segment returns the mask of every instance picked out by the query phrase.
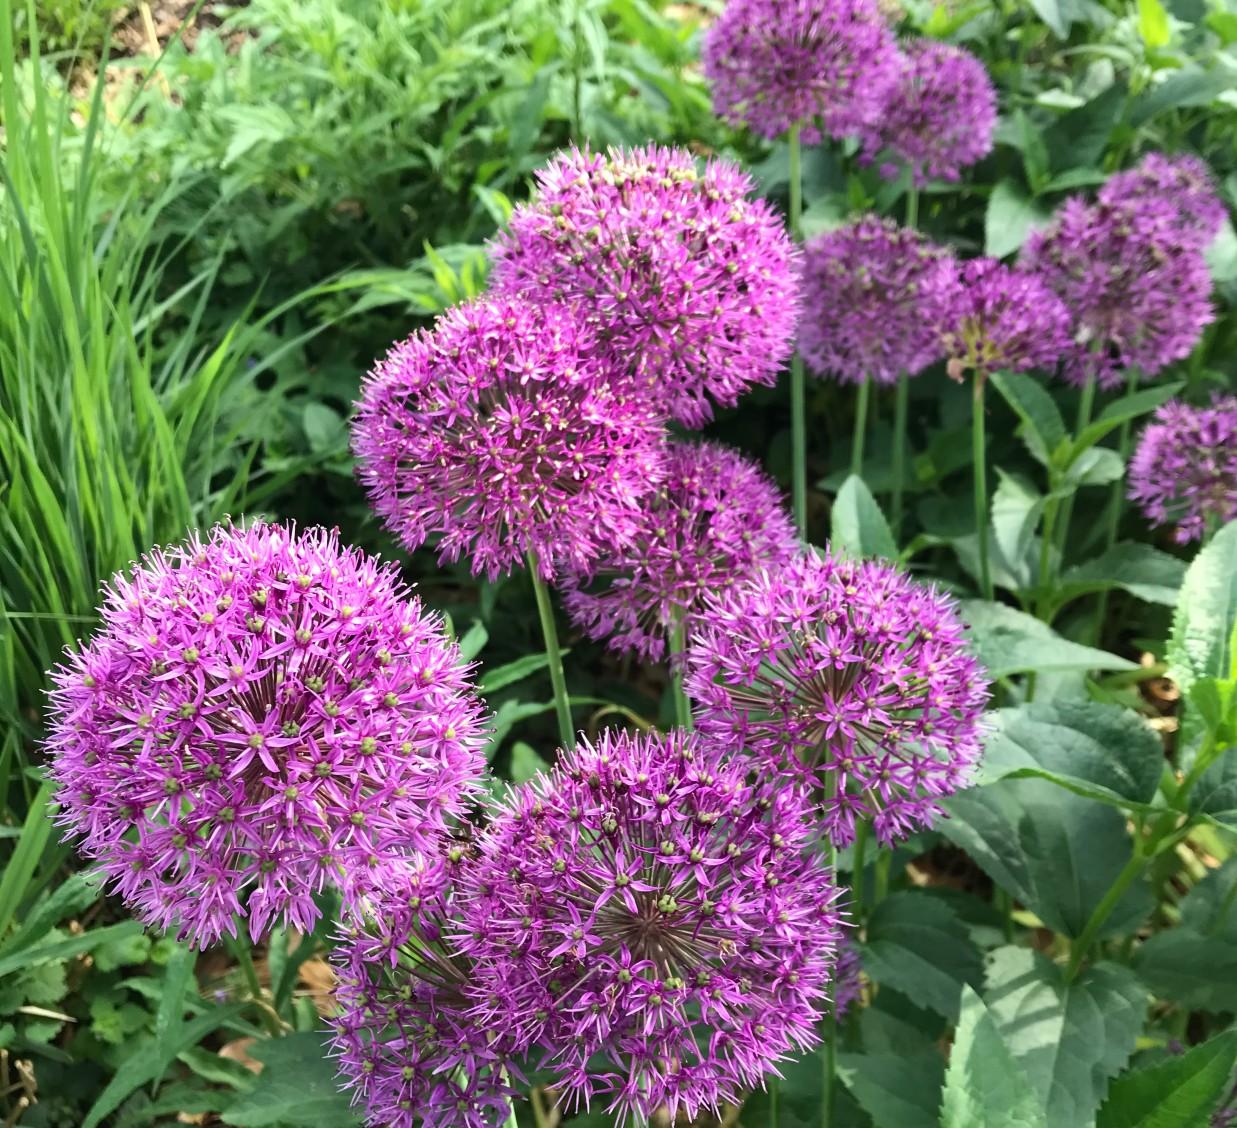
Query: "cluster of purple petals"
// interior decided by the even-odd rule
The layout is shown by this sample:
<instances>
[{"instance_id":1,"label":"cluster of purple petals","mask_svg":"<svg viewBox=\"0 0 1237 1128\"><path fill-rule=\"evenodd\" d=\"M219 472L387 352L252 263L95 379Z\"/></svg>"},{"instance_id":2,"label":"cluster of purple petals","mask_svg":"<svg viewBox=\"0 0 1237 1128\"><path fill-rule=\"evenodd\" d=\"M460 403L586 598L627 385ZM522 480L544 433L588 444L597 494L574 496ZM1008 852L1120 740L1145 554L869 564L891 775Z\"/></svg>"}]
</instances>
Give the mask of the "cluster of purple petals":
<instances>
[{"instance_id":1,"label":"cluster of purple petals","mask_svg":"<svg viewBox=\"0 0 1237 1128\"><path fill-rule=\"evenodd\" d=\"M892 179L901 165L909 167L915 184L922 184L933 177L956 182L962 169L979 161L992 150L997 114L997 93L981 61L963 48L921 38L908 44L902 54L897 83L889 90L879 113L872 116L863 132L863 159L871 161L884 152L895 160L882 170Z\"/></svg>"},{"instance_id":2,"label":"cluster of purple petals","mask_svg":"<svg viewBox=\"0 0 1237 1128\"><path fill-rule=\"evenodd\" d=\"M453 845L446 852L407 866L367 899L333 953L338 1011L334 1021L333 1048L338 1070L371 1126L382 1128L493 1128L507 1121L512 1096L510 1058L517 1048L501 1023L483 1029L472 1016L477 988L468 960L456 953L447 935L458 871L468 864L465 846Z\"/></svg>"},{"instance_id":3,"label":"cluster of purple petals","mask_svg":"<svg viewBox=\"0 0 1237 1128\"><path fill-rule=\"evenodd\" d=\"M799 254L778 215L762 200L749 198L754 182L734 164L714 159L701 172L688 152L652 146L603 154L575 151L560 154L538 174L538 189L533 201L516 209L507 230L492 244L495 288L539 304L562 303L595 338L595 351L612 378L629 381L641 400L688 426L700 426L711 418L714 404L731 407L753 384L771 385L792 349L798 310Z\"/></svg>"},{"instance_id":4,"label":"cluster of purple petals","mask_svg":"<svg viewBox=\"0 0 1237 1128\"><path fill-rule=\"evenodd\" d=\"M614 649L632 651L651 660L661 659L672 631L680 627L689 638L707 597L744 581L763 567L775 567L794 557L800 544L776 485L757 464L733 450L713 443L673 441L668 446L666 481L645 504L633 541L603 562L592 579L569 578L564 584L563 602L574 623L594 639L608 638Z\"/></svg>"},{"instance_id":5,"label":"cluster of purple petals","mask_svg":"<svg viewBox=\"0 0 1237 1128\"><path fill-rule=\"evenodd\" d=\"M1186 154L1171 156L1153 152L1148 154L1132 169L1116 174L1107 181L1098 193L1099 203L1109 207L1136 210L1148 201L1171 203L1176 212L1174 225L1182 238L1205 248L1216 236L1226 217L1226 210L1217 193L1214 181L1206 163L1197 157Z\"/></svg>"},{"instance_id":6,"label":"cluster of purple petals","mask_svg":"<svg viewBox=\"0 0 1237 1128\"><path fill-rule=\"evenodd\" d=\"M1032 234L1024 248L1020 265L1038 276L1064 301L1072 316L1071 344L1064 358L1063 375L1080 387L1093 378L1102 389L1120 385L1132 369L1148 380L1167 365L1188 355L1213 317L1210 274L1196 240L1181 237L1178 211L1170 200L1143 198L1136 207L1090 204L1075 196L1064 202L1050 227Z\"/></svg>"},{"instance_id":7,"label":"cluster of purple petals","mask_svg":"<svg viewBox=\"0 0 1237 1128\"><path fill-rule=\"evenodd\" d=\"M149 555L130 573L116 576L106 594L100 632L54 672L48 751L62 822L143 921L206 945L245 919L254 938L278 920L308 931L319 915L313 896L331 884L352 896L385 864L429 845L474 798L483 769L484 714L455 645L399 582L393 568L339 545L335 533L259 524L246 528L227 526Z\"/></svg>"},{"instance_id":8,"label":"cluster of purple petals","mask_svg":"<svg viewBox=\"0 0 1237 1128\"><path fill-rule=\"evenodd\" d=\"M643 497L661 479L664 432L660 414L647 398L609 379L592 353L591 335L568 310L514 299L497 298L448 310L431 332L420 332L394 347L366 380L352 434L361 477L376 511L407 549L414 549L437 533L440 560L468 558L473 572L493 579L516 568L531 551L547 579L560 569L583 571L633 534Z\"/></svg>"},{"instance_id":9,"label":"cluster of purple petals","mask_svg":"<svg viewBox=\"0 0 1237 1128\"><path fill-rule=\"evenodd\" d=\"M887 844L930 824L939 812L938 798L964 787L981 751L981 720L989 685L965 644L964 627L951 600L927 586L916 584L890 564L807 555L713 602L688 651L686 688L695 705L698 730L732 746L740 746L793 779L808 777L819 785L821 813L826 834L840 847L853 841L856 821L870 819L880 841Z\"/></svg>"},{"instance_id":10,"label":"cluster of purple petals","mask_svg":"<svg viewBox=\"0 0 1237 1128\"><path fill-rule=\"evenodd\" d=\"M1203 538L1210 527L1237 519L1237 396L1216 396L1208 407L1194 407L1176 400L1160 407L1143 431L1129 466L1129 495L1154 525L1174 525L1174 539L1183 545Z\"/></svg>"},{"instance_id":11,"label":"cluster of purple petals","mask_svg":"<svg viewBox=\"0 0 1237 1128\"><path fill-rule=\"evenodd\" d=\"M839 936L838 892L811 841L806 805L799 789L755 771L743 759L725 759L696 737L679 731L667 735L610 733L563 756L551 774L514 793L480 840L480 857L462 878L463 920L459 942L493 996L475 1015L483 1026L496 1025L541 1046L564 1105L582 1107L601 1101L620 1115L647 1118L659 1107L691 1118L757 1084L792 1049L813 1045Z\"/></svg>"},{"instance_id":12,"label":"cluster of purple petals","mask_svg":"<svg viewBox=\"0 0 1237 1128\"><path fill-rule=\"evenodd\" d=\"M900 62L896 41L874 0L731 0L706 34L702 54L704 72L712 87L714 109L720 117L769 139L780 138L799 125L804 142L815 144L822 139L821 129L836 137L859 134L879 115L887 92L896 85Z\"/></svg>"},{"instance_id":13,"label":"cluster of purple petals","mask_svg":"<svg viewBox=\"0 0 1237 1128\"><path fill-rule=\"evenodd\" d=\"M862 961L858 945L852 933L848 931L838 950L832 990L833 1006L836 1017L840 1020L848 1013L851 1007L861 1000L863 984L862 977Z\"/></svg>"},{"instance_id":14,"label":"cluster of purple petals","mask_svg":"<svg viewBox=\"0 0 1237 1128\"><path fill-rule=\"evenodd\" d=\"M890 385L903 373L914 375L942 356L941 331L956 296L956 265L951 255L914 230L873 214L813 238L805 247L803 290L804 307L799 346L807 366L820 375L829 374L845 382L860 383L869 378Z\"/></svg>"},{"instance_id":15,"label":"cluster of purple petals","mask_svg":"<svg viewBox=\"0 0 1237 1128\"><path fill-rule=\"evenodd\" d=\"M958 285L941 338L951 375L958 380L969 370L981 378L999 370L1055 369L1058 359L1069 350L1070 314L1061 300L1039 277L987 257L962 263L958 272Z\"/></svg>"}]
</instances>

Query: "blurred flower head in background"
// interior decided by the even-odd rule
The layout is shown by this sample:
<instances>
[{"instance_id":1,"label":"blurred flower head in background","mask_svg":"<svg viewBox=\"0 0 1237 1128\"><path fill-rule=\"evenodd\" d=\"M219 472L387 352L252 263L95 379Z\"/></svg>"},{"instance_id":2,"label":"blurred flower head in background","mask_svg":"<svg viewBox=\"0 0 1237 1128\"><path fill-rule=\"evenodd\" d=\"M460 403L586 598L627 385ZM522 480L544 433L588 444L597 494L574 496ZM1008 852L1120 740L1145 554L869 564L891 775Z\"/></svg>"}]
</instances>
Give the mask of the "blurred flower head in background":
<instances>
[{"instance_id":1,"label":"blurred flower head in background","mask_svg":"<svg viewBox=\"0 0 1237 1128\"><path fill-rule=\"evenodd\" d=\"M1228 213L1219 197L1209 166L1199 158L1188 154L1170 156L1154 152L1145 155L1133 169L1113 175L1098 192L1098 202L1109 207L1135 209L1146 201L1170 204L1176 211L1175 227L1182 238L1204 248L1215 238Z\"/></svg>"}]
</instances>

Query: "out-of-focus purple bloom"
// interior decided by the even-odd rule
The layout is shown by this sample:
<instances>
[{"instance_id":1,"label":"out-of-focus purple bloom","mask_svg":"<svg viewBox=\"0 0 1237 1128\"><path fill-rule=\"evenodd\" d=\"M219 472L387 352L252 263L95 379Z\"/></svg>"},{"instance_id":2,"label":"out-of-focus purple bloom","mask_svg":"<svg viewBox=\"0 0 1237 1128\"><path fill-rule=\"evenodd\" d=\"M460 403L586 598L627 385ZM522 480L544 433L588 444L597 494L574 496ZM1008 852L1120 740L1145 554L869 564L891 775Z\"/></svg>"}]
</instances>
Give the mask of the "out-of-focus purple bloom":
<instances>
[{"instance_id":1,"label":"out-of-focus purple bloom","mask_svg":"<svg viewBox=\"0 0 1237 1128\"><path fill-rule=\"evenodd\" d=\"M686 151L652 146L641 149L560 153L538 176L538 191L531 203L516 208L508 229L493 243L495 287L538 303L563 302L595 333L597 352L614 377L631 379L639 395L686 426L700 426L712 416L713 404L731 406L752 384L772 384L792 348L798 309L798 252L778 215L762 200L749 198L753 181L734 164L714 159L701 172Z\"/></svg>"},{"instance_id":2,"label":"out-of-focus purple bloom","mask_svg":"<svg viewBox=\"0 0 1237 1128\"><path fill-rule=\"evenodd\" d=\"M793 1048L813 1045L839 935L837 891L810 838L804 800L796 787L754 774L746 759L725 759L698 738L681 732L641 735L609 732L563 756L551 773L516 791L480 840L481 856L460 885L467 902L459 941L494 997L475 1011L477 1021L542 1045L565 1104L579 1106L601 1098L613 1111L647 1117L658 1107L693 1117L755 1085Z\"/></svg>"},{"instance_id":3,"label":"out-of-focus purple bloom","mask_svg":"<svg viewBox=\"0 0 1237 1128\"><path fill-rule=\"evenodd\" d=\"M960 47L921 38L904 47L898 81L888 89L881 111L870 119L863 134L864 158L870 162L885 152L897 162L882 171L892 179L902 164L909 167L916 185L933 178L958 181L961 169L977 162L991 151L997 115L997 93L981 60Z\"/></svg>"},{"instance_id":4,"label":"out-of-focus purple bloom","mask_svg":"<svg viewBox=\"0 0 1237 1128\"><path fill-rule=\"evenodd\" d=\"M833 1001L835 1015L840 1020L846 1016L852 1006L862 998L862 962L858 945L852 933L848 931L839 948L834 974Z\"/></svg>"},{"instance_id":5,"label":"out-of-focus purple bloom","mask_svg":"<svg viewBox=\"0 0 1237 1128\"><path fill-rule=\"evenodd\" d=\"M335 533L258 524L245 529L228 526L150 554L129 574L114 577L102 608L103 629L54 673L48 750L62 821L143 921L208 944L244 917L254 938L279 919L308 932L319 915L313 895L335 883L350 897L394 857L427 847L472 800L483 770L483 711L455 645L399 582L394 569L338 544Z\"/></svg>"},{"instance_id":6,"label":"out-of-focus purple bloom","mask_svg":"<svg viewBox=\"0 0 1237 1128\"><path fill-rule=\"evenodd\" d=\"M453 910L455 878L468 861L466 846L455 843L441 853L388 875L389 880L360 906L332 956L337 976L333 1047L340 1075L347 1083L368 1124L378 1128L494 1128L506 1121L513 1092L509 1077L509 1057L520 1050L502 1023L480 1027L471 1016L478 988L467 959L459 956L446 934Z\"/></svg>"},{"instance_id":7,"label":"out-of-focus purple bloom","mask_svg":"<svg viewBox=\"0 0 1237 1128\"><path fill-rule=\"evenodd\" d=\"M586 572L598 556L633 536L643 497L661 481L664 434L661 417L647 398L609 380L591 353L591 336L564 309L501 298L450 309L431 332L420 332L393 347L364 385L352 436L361 478L378 513L407 548L414 549L437 532L439 557L446 562L468 556L472 571L493 579L516 568L529 551L536 553L546 579L562 567Z\"/></svg>"},{"instance_id":8,"label":"out-of-focus purple bloom","mask_svg":"<svg viewBox=\"0 0 1237 1128\"><path fill-rule=\"evenodd\" d=\"M890 220L870 215L814 238L806 245L803 288L804 310L800 334L800 350L808 366L819 375L829 374L845 382L862 383L867 377L884 384L894 384L902 373L914 375L942 356L941 334L956 294L956 264L950 254L915 231Z\"/></svg>"},{"instance_id":9,"label":"out-of-focus purple bloom","mask_svg":"<svg viewBox=\"0 0 1237 1128\"><path fill-rule=\"evenodd\" d=\"M981 379L999 370L1022 371L1034 368L1054 370L1059 359L1070 349L1070 312L1040 277L987 258L965 261L958 273L958 283L942 337L950 375L959 381L968 370Z\"/></svg>"},{"instance_id":10,"label":"out-of-focus purple bloom","mask_svg":"<svg viewBox=\"0 0 1237 1128\"><path fill-rule=\"evenodd\" d=\"M1174 539L1182 545L1202 538L1210 526L1237 520L1237 396L1216 396L1208 407L1194 407L1176 400L1160 407L1143 431L1129 466L1129 494L1154 525L1174 525Z\"/></svg>"},{"instance_id":11,"label":"out-of-focus purple bloom","mask_svg":"<svg viewBox=\"0 0 1237 1128\"><path fill-rule=\"evenodd\" d=\"M1226 216L1226 210L1218 195L1212 175L1206 163L1196 156L1181 154L1173 156L1153 152L1145 155L1135 167L1112 176L1098 192L1098 201L1105 206L1135 210L1150 199L1158 205L1169 204L1176 210L1176 228L1183 238L1205 248L1217 234Z\"/></svg>"},{"instance_id":12,"label":"out-of-focus purple bloom","mask_svg":"<svg viewBox=\"0 0 1237 1128\"><path fill-rule=\"evenodd\" d=\"M900 63L896 42L875 0L731 0L706 34L702 54L704 72L712 87L715 112L730 123L747 127L764 138L777 139L799 125L804 142L816 145L822 138L821 129L837 138L859 133L879 115L888 90L896 84Z\"/></svg>"},{"instance_id":13,"label":"out-of-focus purple bloom","mask_svg":"<svg viewBox=\"0 0 1237 1128\"><path fill-rule=\"evenodd\" d=\"M776 487L759 466L737 452L716 444L675 441L669 445L666 482L645 505L633 541L599 566L594 582L569 578L562 599L574 622L594 639L610 637L610 646L656 660L663 656L670 633L681 624L689 637L705 599L750 577L761 567L783 564L798 551L799 541Z\"/></svg>"},{"instance_id":14,"label":"out-of-focus purple bloom","mask_svg":"<svg viewBox=\"0 0 1237 1128\"><path fill-rule=\"evenodd\" d=\"M695 705L698 730L727 744L741 746L792 778L806 776L820 784L824 830L839 847L853 841L857 819L870 819L880 841L887 844L929 824L940 811L937 800L965 785L981 751L981 719L989 682L964 644L964 629L951 600L883 562L857 562L808 554L712 602L688 650L686 688Z\"/></svg>"},{"instance_id":15,"label":"out-of-focus purple bloom","mask_svg":"<svg viewBox=\"0 0 1237 1128\"><path fill-rule=\"evenodd\" d=\"M1088 204L1078 196L1064 202L1050 227L1032 234L1022 252L1021 267L1040 276L1062 299L1072 316L1072 344L1062 372L1068 381L1081 386L1093 377L1102 389L1120 385L1128 370L1137 369L1144 380L1190 353L1214 313L1210 302L1211 278L1197 242L1180 236L1178 213L1170 201L1148 197L1134 207Z\"/></svg>"}]
</instances>

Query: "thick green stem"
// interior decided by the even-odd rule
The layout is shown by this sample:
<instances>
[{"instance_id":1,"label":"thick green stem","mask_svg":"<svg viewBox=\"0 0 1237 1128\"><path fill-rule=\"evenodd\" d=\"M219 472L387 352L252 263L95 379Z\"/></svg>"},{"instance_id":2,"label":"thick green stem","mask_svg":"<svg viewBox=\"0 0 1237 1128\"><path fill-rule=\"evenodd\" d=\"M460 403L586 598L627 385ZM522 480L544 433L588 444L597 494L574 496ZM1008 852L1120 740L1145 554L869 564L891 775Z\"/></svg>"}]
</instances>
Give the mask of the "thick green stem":
<instances>
[{"instance_id":1,"label":"thick green stem","mask_svg":"<svg viewBox=\"0 0 1237 1128\"><path fill-rule=\"evenodd\" d=\"M1014 938L1012 911L1012 896L1005 890L998 887L996 891L996 904L1001 915L1004 939L1008 943L1012 943Z\"/></svg>"},{"instance_id":2,"label":"thick green stem","mask_svg":"<svg viewBox=\"0 0 1237 1128\"><path fill-rule=\"evenodd\" d=\"M283 1034L283 1026L278 1014L270 1004L261 987L249 945L243 938L227 938L226 944L242 973L250 999L254 1003L262 1017L263 1024L272 1036L278 1037Z\"/></svg>"},{"instance_id":3,"label":"thick green stem","mask_svg":"<svg viewBox=\"0 0 1237 1128\"><path fill-rule=\"evenodd\" d=\"M906 208L906 226L910 228L917 228L919 208L919 190L913 179L907 191Z\"/></svg>"},{"instance_id":4,"label":"thick green stem","mask_svg":"<svg viewBox=\"0 0 1237 1128\"><path fill-rule=\"evenodd\" d=\"M852 877L852 912L855 930L862 928L864 917L864 871L866 863L866 848L869 835L869 824L865 821L860 821L857 826L853 850Z\"/></svg>"},{"instance_id":5,"label":"thick green stem","mask_svg":"<svg viewBox=\"0 0 1237 1128\"><path fill-rule=\"evenodd\" d=\"M872 905L873 910L887 896L893 859L893 850L890 846L878 851L875 865L874 886Z\"/></svg>"},{"instance_id":6,"label":"thick green stem","mask_svg":"<svg viewBox=\"0 0 1237 1128\"><path fill-rule=\"evenodd\" d=\"M1096 388L1095 376L1090 376L1084 385L1081 393L1073 437L1077 438L1090 423L1092 418ZM1073 493L1062 501L1061 518L1057 527L1056 543L1060 559L1065 559L1074 498Z\"/></svg>"},{"instance_id":7,"label":"thick green stem","mask_svg":"<svg viewBox=\"0 0 1237 1128\"><path fill-rule=\"evenodd\" d=\"M1125 492L1125 479L1122 475L1113 484L1106 516L1107 520L1103 551L1109 550L1115 545L1124 508ZM1108 600L1108 589L1099 592L1096 614L1091 634L1097 643L1101 640ZM1122 423L1119 431L1118 450L1122 466L1128 465L1131 435L1131 420L1127 419ZM1127 394L1132 394L1138 390L1139 371L1131 367L1127 379Z\"/></svg>"},{"instance_id":8,"label":"thick green stem","mask_svg":"<svg viewBox=\"0 0 1237 1128\"><path fill-rule=\"evenodd\" d=\"M804 366L800 354L796 350L791 363L792 492L793 517L800 533L806 540L807 530L807 477L806 396ZM789 153L789 221L792 238L800 240L802 201L801 149L799 125L791 126L788 139Z\"/></svg>"},{"instance_id":9,"label":"thick green stem","mask_svg":"<svg viewBox=\"0 0 1237 1128\"><path fill-rule=\"evenodd\" d=\"M565 680L553 609L549 593L539 570L539 560L533 551L529 550L527 555L529 570L534 588L552 687L562 749L567 752L575 747L575 732Z\"/></svg>"},{"instance_id":10,"label":"thick green stem","mask_svg":"<svg viewBox=\"0 0 1237 1128\"><path fill-rule=\"evenodd\" d=\"M972 435L974 483L974 503L981 592L986 600L993 601L995 597L990 571L988 537L988 505L987 501L984 380L977 377L974 384L973 399Z\"/></svg>"},{"instance_id":11,"label":"thick green stem","mask_svg":"<svg viewBox=\"0 0 1237 1128\"><path fill-rule=\"evenodd\" d=\"M894 445L893 449L892 466L893 481L890 518L895 543L900 535L902 525L903 493L905 466L905 451L907 439L907 420L908 414L909 382L907 374L903 373L899 376L895 391Z\"/></svg>"},{"instance_id":12,"label":"thick green stem","mask_svg":"<svg viewBox=\"0 0 1237 1128\"><path fill-rule=\"evenodd\" d=\"M851 474L862 477L864 450L871 382L870 378L865 375L859 385L854 426L852 448Z\"/></svg>"},{"instance_id":13,"label":"thick green stem","mask_svg":"<svg viewBox=\"0 0 1237 1128\"><path fill-rule=\"evenodd\" d=\"M1089 918L1081 935L1071 944L1069 961L1064 975L1067 982L1075 978L1089 950L1103 926L1132 883L1141 875L1148 863L1149 856L1136 847L1134 853Z\"/></svg>"},{"instance_id":14,"label":"thick green stem","mask_svg":"<svg viewBox=\"0 0 1237 1128\"><path fill-rule=\"evenodd\" d=\"M672 690L674 698L675 719L677 726L688 732L692 731L693 725L691 707L683 686L683 665L682 656L685 651L685 628L681 618L670 632L671 678Z\"/></svg>"}]
</instances>

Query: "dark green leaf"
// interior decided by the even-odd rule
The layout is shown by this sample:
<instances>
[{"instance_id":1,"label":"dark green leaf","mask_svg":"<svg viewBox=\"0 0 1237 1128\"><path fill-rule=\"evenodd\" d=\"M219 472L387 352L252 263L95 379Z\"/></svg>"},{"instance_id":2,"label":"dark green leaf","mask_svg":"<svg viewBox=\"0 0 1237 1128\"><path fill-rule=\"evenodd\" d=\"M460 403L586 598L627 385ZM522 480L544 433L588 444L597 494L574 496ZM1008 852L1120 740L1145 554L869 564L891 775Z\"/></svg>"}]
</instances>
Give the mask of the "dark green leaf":
<instances>
[{"instance_id":1,"label":"dark green leaf","mask_svg":"<svg viewBox=\"0 0 1237 1128\"><path fill-rule=\"evenodd\" d=\"M1193 929L1202 934L1218 936L1237 946L1237 857L1230 857L1220 868L1211 871L1188 892L1179 905L1182 927Z\"/></svg>"},{"instance_id":2,"label":"dark green leaf","mask_svg":"<svg viewBox=\"0 0 1237 1128\"><path fill-rule=\"evenodd\" d=\"M929 1051L913 1054L839 1054L837 1058L837 1074L873 1121L875 1128L937 1128L945 1065L943 1057L938 1052Z\"/></svg>"},{"instance_id":3,"label":"dark green leaf","mask_svg":"<svg viewBox=\"0 0 1237 1128\"><path fill-rule=\"evenodd\" d=\"M1045 131L1045 140L1053 173L1064 175L1069 170L1090 170L1100 164L1113 132L1120 120L1126 104L1126 92L1122 86L1113 84L1084 104L1064 114Z\"/></svg>"},{"instance_id":4,"label":"dark green leaf","mask_svg":"<svg viewBox=\"0 0 1237 1128\"><path fill-rule=\"evenodd\" d=\"M1035 541L1035 533L1045 505L1045 500L1041 494L1020 478L1006 474L998 469L998 484L991 501L992 547L1001 557L1006 570L1018 585L1016 590L1025 590L1034 583L1034 568L1038 567L1032 552Z\"/></svg>"},{"instance_id":5,"label":"dark green leaf","mask_svg":"<svg viewBox=\"0 0 1237 1128\"><path fill-rule=\"evenodd\" d=\"M1185 1053L1147 1068L1132 1071L1114 1080L1097 1121L1097 1128L1179 1128L1192 1125L1203 1125L1227 1092L1231 1075L1237 1060L1237 1030L1228 1030Z\"/></svg>"},{"instance_id":6,"label":"dark green leaf","mask_svg":"<svg viewBox=\"0 0 1237 1128\"><path fill-rule=\"evenodd\" d=\"M1170 606L1175 606L1185 573L1185 564L1177 558L1142 542L1122 542L1112 546L1101 555L1067 570L1062 577L1056 595L1062 604L1084 595L1099 591L1120 588L1147 602Z\"/></svg>"},{"instance_id":7,"label":"dark green leaf","mask_svg":"<svg viewBox=\"0 0 1237 1128\"><path fill-rule=\"evenodd\" d=\"M280 1038L256 1043L249 1052L265 1064L253 1088L229 1106L222 1118L225 1123L243 1128L270 1128L293 1124L298 1128L352 1128L360 1123L349 1107L349 1097L338 1088L332 1063L326 1058L322 1035L315 1033L296 1033Z\"/></svg>"},{"instance_id":8,"label":"dark green leaf","mask_svg":"<svg viewBox=\"0 0 1237 1128\"><path fill-rule=\"evenodd\" d=\"M1148 414L1169 400L1180 391L1183 385L1179 381L1142 389L1124 396L1105 406L1097 418L1074 437L1069 457L1072 462L1124 423Z\"/></svg>"},{"instance_id":9,"label":"dark green leaf","mask_svg":"<svg viewBox=\"0 0 1237 1128\"><path fill-rule=\"evenodd\" d=\"M1048 465L1058 447L1066 438L1065 425L1056 403L1040 381L1029 375L998 372L990 377L991 382L1021 419L1020 433L1033 456L1044 465Z\"/></svg>"},{"instance_id":10,"label":"dark green leaf","mask_svg":"<svg viewBox=\"0 0 1237 1128\"><path fill-rule=\"evenodd\" d=\"M546 667L548 663L545 653L534 653L525 655L507 664L482 672L479 688L482 695L488 695L526 678ZM566 655L569 651L565 649L562 653Z\"/></svg>"},{"instance_id":11,"label":"dark green leaf","mask_svg":"<svg viewBox=\"0 0 1237 1128\"><path fill-rule=\"evenodd\" d=\"M1189 793L1189 808L1194 813L1204 815L1229 828L1237 831L1237 749L1229 748L1205 769Z\"/></svg>"},{"instance_id":12,"label":"dark green leaf","mask_svg":"<svg viewBox=\"0 0 1237 1128\"><path fill-rule=\"evenodd\" d=\"M1232 656L1229 651L1234 620L1237 615L1237 522L1231 522L1216 534L1210 543L1198 553L1186 571L1167 649L1171 677L1186 693L1195 679L1209 676L1222 678L1232 676Z\"/></svg>"},{"instance_id":13,"label":"dark green leaf","mask_svg":"<svg viewBox=\"0 0 1237 1128\"><path fill-rule=\"evenodd\" d=\"M1003 604L971 600L963 602L961 609L963 617L973 630L973 645L980 660L993 678L1021 672L1058 672L1082 670L1124 670L1136 668L1135 662L1069 641L1032 616Z\"/></svg>"},{"instance_id":14,"label":"dark green leaf","mask_svg":"<svg viewBox=\"0 0 1237 1128\"><path fill-rule=\"evenodd\" d=\"M0 958L0 978L31 965L54 960L67 960L94 950L102 945L141 936L143 932L141 924L133 919L91 930L79 935L36 945L19 952Z\"/></svg>"},{"instance_id":15,"label":"dark green leaf","mask_svg":"<svg viewBox=\"0 0 1237 1128\"><path fill-rule=\"evenodd\" d=\"M852 475L845 480L833 504L831 518L831 543L834 548L854 557L881 557L892 559L897 558L897 548L888 524L869 488L860 476Z\"/></svg>"},{"instance_id":16,"label":"dark green leaf","mask_svg":"<svg viewBox=\"0 0 1237 1128\"><path fill-rule=\"evenodd\" d=\"M1135 968L1141 978L1157 996L1175 1002L1186 1008L1216 1012L1237 1010L1237 948L1230 939L1204 933L1182 925L1155 934L1142 945L1135 960Z\"/></svg>"},{"instance_id":17,"label":"dark green leaf","mask_svg":"<svg viewBox=\"0 0 1237 1128\"><path fill-rule=\"evenodd\" d=\"M1017 181L1007 178L997 183L989 198L985 215L985 253L991 257L1002 258L1018 250L1024 243L1032 227L1046 219L1049 213L1031 198Z\"/></svg>"},{"instance_id":18,"label":"dark green leaf","mask_svg":"<svg viewBox=\"0 0 1237 1128\"><path fill-rule=\"evenodd\" d=\"M1131 108L1130 123L1136 127L1141 126L1159 114L1177 107L1207 105L1220 95L1231 91L1233 82L1231 73L1221 65L1207 72L1196 67L1188 67L1174 72L1162 82L1135 100Z\"/></svg>"},{"instance_id":19,"label":"dark green leaf","mask_svg":"<svg viewBox=\"0 0 1237 1128\"><path fill-rule=\"evenodd\" d=\"M548 770L549 766L536 751L532 746L523 741L517 741L512 745L510 771L512 783L523 784L535 777L538 773Z\"/></svg>"}]
</instances>

